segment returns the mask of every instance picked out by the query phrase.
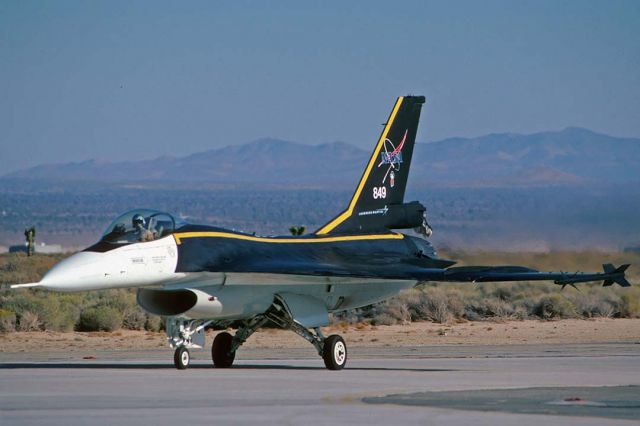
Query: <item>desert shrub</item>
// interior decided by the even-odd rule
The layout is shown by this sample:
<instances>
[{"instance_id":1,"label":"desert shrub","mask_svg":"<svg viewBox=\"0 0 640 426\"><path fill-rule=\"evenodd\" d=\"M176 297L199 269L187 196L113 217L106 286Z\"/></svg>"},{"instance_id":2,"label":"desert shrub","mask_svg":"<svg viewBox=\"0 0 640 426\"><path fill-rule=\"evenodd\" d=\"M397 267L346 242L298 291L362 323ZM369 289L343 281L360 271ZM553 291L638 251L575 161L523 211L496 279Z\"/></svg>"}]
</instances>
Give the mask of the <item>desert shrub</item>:
<instances>
[{"instance_id":1,"label":"desert shrub","mask_svg":"<svg viewBox=\"0 0 640 426\"><path fill-rule=\"evenodd\" d=\"M475 310L473 305L467 305L465 306L464 317L465 319L471 321L478 321L483 319L483 316Z\"/></svg>"},{"instance_id":2,"label":"desert shrub","mask_svg":"<svg viewBox=\"0 0 640 426\"><path fill-rule=\"evenodd\" d=\"M498 299L502 301L508 301L512 300L513 296L513 289L509 286L498 286L493 290L492 295L493 297Z\"/></svg>"},{"instance_id":3,"label":"desert shrub","mask_svg":"<svg viewBox=\"0 0 640 426\"><path fill-rule=\"evenodd\" d=\"M16 321L16 316L14 312L8 310L0 309L0 332L10 332L15 331Z\"/></svg>"},{"instance_id":4,"label":"desert shrub","mask_svg":"<svg viewBox=\"0 0 640 426\"><path fill-rule=\"evenodd\" d=\"M19 331L33 331L40 330L42 324L38 315L39 314L29 311L24 311L20 316L17 323L16 329Z\"/></svg>"},{"instance_id":5,"label":"desert shrub","mask_svg":"<svg viewBox=\"0 0 640 426\"><path fill-rule=\"evenodd\" d=\"M396 322L401 322L403 323L410 322L411 318L408 307L402 300L398 298L394 298L386 304L385 314L386 314L396 320Z\"/></svg>"},{"instance_id":6,"label":"desert shrub","mask_svg":"<svg viewBox=\"0 0 640 426\"><path fill-rule=\"evenodd\" d=\"M5 263L1 265L0 266L0 272L5 273L11 272L15 272L19 270L19 265L17 264L19 263L14 260L10 260Z\"/></svg>"},{"instance_id":7,"label":"desert shrub","mask_svg":"<svg viewBox=\"0 0 640 426\"><path fill-rule=\"evenodd\" d=\"M581 308L586 303L578 298L587 293L558 292L558 285L542 283L542 289L536 287L541 283L489 283L477 286L471 286L467 284L442 284L436 285L427 283L403 292L383 303L356 310L359 320L370 319L376 324L415 321L431 321L443 323L453 320L514 319L522 320L530 317L547 318L572 318L578 316L618 316L623 303L617 294L605 293L597 286L593 287L593 298L594 306Z\"/></svg>"},{"instance_id":8,"label":"desert shrub","mask_svg":"<svg viewBox=\"0 0 640 426\"><path fill-rule=\"evenodd\" d=\"M19 317L20 313L24 311L30 310L32 311L38 308L35 299L35 294L27 290L19 290L11 293L5 293L0 299L0 308L14 312Z\"/></svg>"},{"instance_id":9,"label":"desert shrub","mask_svg":"<svg viewBox=\"0 0 640 426\"><path fill-rule=\"evenodd\" d=\"M333 315L333 324L355 324L369 319L375 322L375 318L384 315L389 315L386 311L389 302L383 302L375 304L359 309L338 313Z\"/></svg>"},{"instance_id":10,"label":"desert shrub","mask_svg":"<svg viewBox=\"0 0 640 426\"><path fill-rule=\"evenodd\" d=\"M3 298L0 302L0 308L14 312L16 315L16 330L21 331L41 330L41 322L38 314L36 314L42 310L42 301L38 298L37 294L25 290L17 292L11 297Z\"/></svg>"},{"instance_id":11,"label":"desert shrub","mask_svg":"<svg viewBox=\"0 0 640 426\"><path fill-rule=\"evenodd\" d=\"M549 319L568 318L575 317L575 306L566 298L560 294L554 293L555 294L546 295L539 298L536 302L532 304L530 314L538 317L542 319Z\"/></svg>"},{"instance_id":12,"label":"desert shrub","mask_svg":"<svg viewBox=\"0 0 640 426\"><path fill-rule=\"evenodd\" d=\"M387 306L397 300L399 304L403 305L404 309L408 316L408 321L415 321L426 320L426 317L422 315L420 307L422 304L422 296L423 290L416 289L412 289L403 292L386 302Z\"/></svg>"},{"instance_id":13,"label":"desert shrub","mask_svg":"<svg viewBox=\"0 0 640 426\"><path fill-rule=\"evenodd\" d=\"M35 290L22 290L0 293L0 308L15 313L15 323L18 330L72 331L76 328L80 329L102 327L98 325L91 325L91 321L87 321L87 315L95 315L89 308L107 306L118 314L114 316L117 328L123 326L129 329L146 329L155 331L163 329L162 319L156 317L150 318L136 303L135 290L124 289L67 294L34 289ZM80 325L81 311L88 311L84 324ZM26 318L21 318L26 312Z\"/></svg>"},{"instance_id":14,"label":"desert shrub","mask_svg":"<svg viewBox=\"0 0 640 426\"><path fill-rule=\"evenodd\" d=\"M636 287L632 289L625 289L625 292L621 294L621 316L627 318L640 318L640 289Z\"/></svg>"},{"instance_id":15,"label":"desert shrub","mask_svg":"<svg viewBox=\"0 0 640 426\"><path fill-rule=\"evenodd\" d=\"M420 312L419 306L423 303L422 290L416 289L411 289L400 293L387 301L382 302L352 311L342 313L334 314L334 321L346 321L350 323L358 323L370 319L373 325L386 325L409 322L415 319Z\"/></svg>"},{"instance_id":16,"label":"desert shrub","mask_svg":"<svg viewBox=\"0 0 640 426\"><path fill-rule=\"evenodd\" d=\"M464 317L465 309L466 304L465 299L466 298L462 291L455 288L445 291L446 296L447 300L448 309L451 315L455 319L460 319Z\"/></svg>"},{"instance_id":17,"label":"desert shrub","mask_svg":"<svg viewBox=\"0 0 640 426\"><path fill-rule=\"evenodd\" d=\"M398 323L398 319L386 313L381 313L377 315L376 315L372 318L371 323L373 325L393 325Z\"/></svg>"},{"instance_id":18,"label":"desert shrub","mask_svg":"<svg viewBox=\"0 0 640 426\"><path fill-rule=\"evenodd\" d=\"M527 319L529 316L528 311L525 306L524 306L520 304L515 304L514 307L512 316L514 319L521 320Z\"/></svg>"},{"instance_id":19,"label":"desert shrub","mask_svg":"<svg viewBox=\"0 0 640 426\"><path fill-rule=\"evenodd\" d=\"M134 309L129 309L123 312L123 319L122 326L127 329L134 330L140 330L144 329L147 321L147 315L139 307Z\"/></svg>"},{"instance_id":20,"label":"desert shrub","mask_svg":"<svg viewBox=\"0 0 640 426\"><path fill-rule=\"evenodd\" d=\"M118 310L124 314L128 311L138 307L136 300L136 296L133 291L126 289L115 289L106 291L99 293L101 304L106 304Z\"/></svg>"},{"instance_id":21,"label":"desert shrub","mask_svg":"<svg viewBox=\"0 0 640 426\"><path fill-rule=\"evenodd\" d=\"M145 324L147 320L147 314L137 305L135 291L128 289L115 289L100 292L96 294L92 304L99 305L106 305L118 311L122 317L122 327L133 330L140 330L145 328Z\"/></svg>"},{"instance_id":22,"label":"desert shrub","mask_svg":"<svg viewBox=\"0 0 640 426\"><path fill-rule=\"evenodd\" d=\"M471 320L476 320L488 318L516 318L521 319L526 316L526 309L520 309L518 310L514 304L498 298L486 298L488 299L473 300L466 304L464 314L465 318Z\"/></svg>"},{"instance_id":23,"label":"desert shrub","mask_svg":"<svg viewBox=\"0 0 640 426\"><path fill-rule=\"evenodd\" d=\"M580 295L574 298L573 297L573 302L576 307L576 310L578 314L584 317L589 318L600 316L601 309L598 305L601 300L595 296L591 295Z\"/></svg>"},{"instance_id":24,"label":"desert shrub","mask_svg":"<svg viewBox=\"0 0 640 426\"><path fill-rule=\"evenodd\" d=\"M449 298L446 292L440 288L432 286L428 287L412 289L402 293L397 297L404 306L409 316L411 321L423 321L427 320L442 323L449 321L453 315L449 306ZM456 309L464 310L464 305L460 306L456 305Z\"/></svg>"},{"instance_id":25,"label":"desert shrub","mask_svg":"<svg viewBox=\"0 0 640 426\"><path fill-rule=\"evenodd\" d=\"M576 312L581 316L586 318L601 317L619 317L621 309L622 301L617 295L612 293L602 294L590 292L591 293L579 293L569 297L576 308Z\"/></svg>"},{"instance_id":26,"label":"desert shrub","mask_svg":"<svg viewBox=\"0 0 640 426\"><path fill-rule=\"evenodd\" d=\"M425 290L425 295L419 308L422 316L431 321L439 323L446 323L451 319L452 315L449 309L447 296L444 291L434 288Z\"/></svg>"},{"instance_id":27,"label":"desert shrub","mask_svg":"<svg viewBox=\"0 0 640 426\"><path fill-rule=\"evenodd\" d=\"M74 296L68 295L57 295L50 297L53 294L46 294L40 301L40 310L37 311L42 321L42 329L54 331L72 331L78 321L80 310Z\"/></svg>"},{"instance_id":28,"label":"desert shrub","mask_svg":"<svg viewBox=\"0 0 640 426\"><path fill-rule=\"evenodd\" d=\"M487 309L491 314L492 316L502 318L509 318L513 316L514 312L514 307L511 303L507 302L500 298L494 299L488 299L486 302Z\"/></svg>"},{"instance_id":29,"label":"desert shrub","mask_svg":"<svg viewBox=\"0 0 640 426\"><path fill-rule=\"evenodd\" d=\"M161 317L154 315L147 314L144 326L144 329L148 331L158 332L164 329L164 322Z\"/></svg>"},{"instance_id":30,"label":"desert shrub","mask_svg":"<svg viewBox=\"0 0 640 426\"><path fill-rule=\"evenodd\" d=\"M79 331L113 331L121 328L123 321L123 314L115 308L107 305L99 305L85 309L81 312L78 327Z\"/></svg>"},{"instance_id":31,"label":"desert shrub","mask_svg":"<svg viewBox=\"0 0 640 426\"><path fill-rule=\"evenodd\" d=\"M13 293L8 297L0 299L0 307L16 313L17 328L22 331L40 330L63 331L69 331L73 330L78 320L80 310L79 305L80 297L75 295L64 295L40 290L36 291L25 290ZM36 327L35 325L33 315L36 315L38 319ZM26 313L26 319L22 318Z\"/></svg>"}]
</instances>

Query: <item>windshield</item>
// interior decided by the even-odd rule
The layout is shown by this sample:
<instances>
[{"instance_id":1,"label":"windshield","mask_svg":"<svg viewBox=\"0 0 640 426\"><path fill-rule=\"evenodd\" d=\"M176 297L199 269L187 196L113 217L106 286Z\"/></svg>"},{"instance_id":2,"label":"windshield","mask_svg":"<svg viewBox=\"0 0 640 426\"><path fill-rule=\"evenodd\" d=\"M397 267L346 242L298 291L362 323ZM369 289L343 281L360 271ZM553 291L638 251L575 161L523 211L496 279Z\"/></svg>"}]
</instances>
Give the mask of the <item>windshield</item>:
<instances>
[{"instance_id":1,"label":"windshield","mask_svg":"<svg viewBox=\"0 0 640 426\"><path fill-rule=\"evenodd\" d=\"M136 209L123 214L113 221L104 232L101 240L115 244L121 244L139 242L152 241L170 234L178 227L185 225L179 218L177 223L173 216L167 213L154 210L144 209Z\"/></svg>"}]
</instances>

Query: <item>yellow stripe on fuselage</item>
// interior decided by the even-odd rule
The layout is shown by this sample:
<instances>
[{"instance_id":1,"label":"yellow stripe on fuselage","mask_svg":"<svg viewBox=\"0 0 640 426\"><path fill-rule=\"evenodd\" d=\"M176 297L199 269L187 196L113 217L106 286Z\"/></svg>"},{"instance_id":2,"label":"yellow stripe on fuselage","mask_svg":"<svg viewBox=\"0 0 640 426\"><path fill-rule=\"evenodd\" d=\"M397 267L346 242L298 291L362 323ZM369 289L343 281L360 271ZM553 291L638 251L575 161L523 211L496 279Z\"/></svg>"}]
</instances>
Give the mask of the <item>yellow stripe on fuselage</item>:
<instances>
[{"instance_id":1,"label":"yellow stripe on fuselage","mask_svg":"<svg viewBox=\"0 0 640 426\"><path fill-rule=\"evenodd\" d=\"M311 243L323 243L349 241L372 240L399 239L403 239L405 235L399 234L384 234L358 235L334 237L300 238L288 238L260 237L224 232L210 231L212 232L186 232L173 234L177 244L181 244L181 240L189 238L222 238L235 239L267 243L296 243L300 244Z\"/></svg>"},{"instance_id":2,"label":"yellow stripe on fuselage","mask_svg":"<svg viewBox=\"0 0 640 426\"><path fill-rule=\"evenodd\" d=\"M393 109L389 119L385 127L377 144L373 154L361 179L355 193L350 202L348 209L346 210L329 223L315 233L321 235L328 233L351 216L365 184L367 181L371 171L378 158L384 142L387 137L404 97L399 97Z\"/></svg>"}]
</instances>

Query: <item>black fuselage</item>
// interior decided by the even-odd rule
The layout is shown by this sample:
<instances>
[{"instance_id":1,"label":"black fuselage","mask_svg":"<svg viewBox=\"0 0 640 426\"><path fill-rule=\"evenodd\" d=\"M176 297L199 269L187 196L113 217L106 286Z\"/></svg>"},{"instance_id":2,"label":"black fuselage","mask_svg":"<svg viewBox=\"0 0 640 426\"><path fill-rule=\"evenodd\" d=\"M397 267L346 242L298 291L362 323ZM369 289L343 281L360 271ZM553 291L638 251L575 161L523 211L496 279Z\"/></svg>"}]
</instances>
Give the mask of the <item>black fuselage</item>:
<instances>
[{"instance_id":1,"label":"black fuselage","mask_svg":"<svg viewBox=\"0 0 640 426\"><path fill-rule=\"evenodd\" d=\"M356 234L325 237L314 235L299 237L258 237L215 227L189 225L178 230L173 234L178 244L179 257L176 272L235 272L284 273L302 275L337 276L351 276L379 278L412 279L418 270L444 268L453 262L438 259L432 246L426 240L402 234L387 232L376 234Z\"/></svg>"}]
</instances>

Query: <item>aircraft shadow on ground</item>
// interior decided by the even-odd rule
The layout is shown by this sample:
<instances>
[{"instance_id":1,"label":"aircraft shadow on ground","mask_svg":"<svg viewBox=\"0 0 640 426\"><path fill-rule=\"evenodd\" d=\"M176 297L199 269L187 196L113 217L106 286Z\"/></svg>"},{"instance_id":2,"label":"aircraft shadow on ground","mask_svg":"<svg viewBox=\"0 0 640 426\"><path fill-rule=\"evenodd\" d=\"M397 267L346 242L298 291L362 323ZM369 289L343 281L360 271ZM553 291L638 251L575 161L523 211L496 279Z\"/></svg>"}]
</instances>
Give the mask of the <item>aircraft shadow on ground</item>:
<instances>
[{"instance_id":1,"label":"aircraft shadow on ground","mask_svg":"<svg viewBox=\"0 0 640 426\"><path fill-rule=\"evenodd\" d=\"M113 369L144 370L148 369L153 370L175 369L174 365L168 364L145 363L135 364L103 363L53 363L47 362L37 363L0 363L0 370L5 369ZM321 371L326 369L321 366L313 367L315 366L272 365L259 365L243 364L232 367L230 370L315 370ZM404 371L411 372L445 372L462 371L455 369L413 368L362 367L351 367L347 366L344 371L393 371L400 372ZM202 364L189 365L189 369L208 370L214 370L214 366Z\"/></svg>"}]
</instances>

